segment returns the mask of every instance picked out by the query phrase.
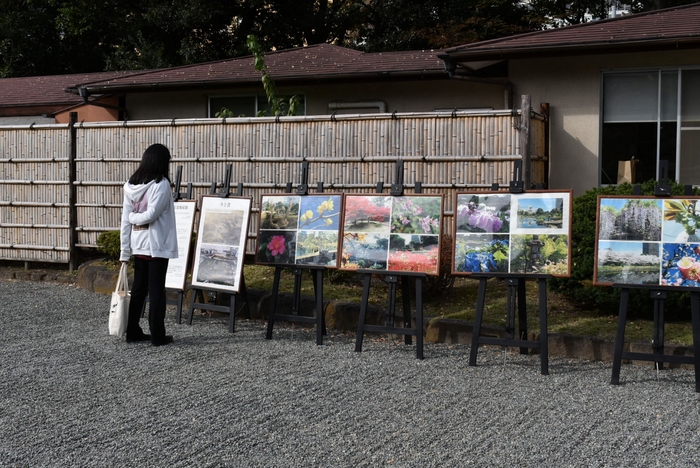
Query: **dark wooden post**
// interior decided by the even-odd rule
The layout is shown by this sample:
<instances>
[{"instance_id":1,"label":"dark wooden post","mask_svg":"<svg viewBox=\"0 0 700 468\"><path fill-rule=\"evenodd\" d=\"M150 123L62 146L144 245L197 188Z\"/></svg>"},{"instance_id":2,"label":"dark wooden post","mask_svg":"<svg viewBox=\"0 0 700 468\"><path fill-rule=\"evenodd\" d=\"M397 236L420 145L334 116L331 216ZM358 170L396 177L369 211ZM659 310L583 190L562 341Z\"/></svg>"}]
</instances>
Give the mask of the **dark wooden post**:
<instances>
[{"instance_id":1,"label":"dark wooden post","mask_svg":"<svg viewBox=\"0 0 700 468\"><path fill-rule=\"evenodd\" d=\"M521 95L521 112L520 135L520 150L522 157L522 164L524 188L527 190L531 189L532 179L530 145L531 134L530 136L530 121L531 99L530 95Z\"/></svg>"}]
</instances>

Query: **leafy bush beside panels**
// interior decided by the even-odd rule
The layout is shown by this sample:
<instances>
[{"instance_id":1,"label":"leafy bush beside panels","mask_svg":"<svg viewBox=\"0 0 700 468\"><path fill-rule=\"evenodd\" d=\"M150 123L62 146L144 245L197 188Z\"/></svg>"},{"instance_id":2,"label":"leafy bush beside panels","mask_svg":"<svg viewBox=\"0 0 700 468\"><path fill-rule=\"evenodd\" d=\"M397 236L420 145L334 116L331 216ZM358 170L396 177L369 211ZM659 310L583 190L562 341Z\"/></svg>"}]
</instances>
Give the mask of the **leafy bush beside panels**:
<instances>
[{"instance_id":1,"label":"leafy bush beside panels","mask_svg":"<svg viewBox=\"0 0 700 468\"><path fill-rule=\"evenodd\" d=\"M592 189L573 199L571 246L571 278L554 278L549 282L552 289L561 293L586 309L598 310L602 316L617 315L619 310L620 292L617 288L598 286L592 284L595 256L597 195L633 195L633 186L629 184ZM653 302L647 289L631 289L628 316L633 319L653 319ZM684 320L688 318L690 307L688 293L669 292L665 304L665 319L670 320ZM653 195L656 181L651 180L641 184L642 195ZM671 194L675 196L684 196L684 186L675 182L670 182ZM696 188L694 194L700 194Z\"/></svg>"},{"instance_id":2,"label":"leafy bush beside panels","mask_svg":"<svg viewBox=\"0 0 700 468\"><path fill-rule=\"evenodd\" d=\"M108 255L110 260L117 262L119 261L121 250L120 231L109 231L99 234L97 241L97 246L99 251Z\"/></svg>"}]
</instances>

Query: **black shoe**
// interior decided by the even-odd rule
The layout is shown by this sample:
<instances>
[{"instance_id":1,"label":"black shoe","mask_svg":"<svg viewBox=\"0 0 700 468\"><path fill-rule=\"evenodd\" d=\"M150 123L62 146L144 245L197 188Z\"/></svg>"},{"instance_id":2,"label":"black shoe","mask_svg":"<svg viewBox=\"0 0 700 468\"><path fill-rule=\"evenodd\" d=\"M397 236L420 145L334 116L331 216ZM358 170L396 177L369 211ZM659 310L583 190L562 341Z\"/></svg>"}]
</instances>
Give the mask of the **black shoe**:
<instances>
[{"instance_id":1,"label":"black shoe","mask_svg":"<svg viewBox=\"0 0 700 468\"><path fill-rule=\"evenodd\" d=\"M127 343L138 342L147 341L151 340L151 335L147 334L146 334L141 331L140 333L132 334L126 334L126 341Z\"/></svg>"},{"instance_id":2,"label":"black shoe","mask_svg":"<svg viewBox=\"0 0 700 468\"><path fill-rule=\"evenodd\" d=\"M163 337L158 339L152 339L150 343L154 346L159 346L168 344L173 342L173 336L169 335L167 335Z\"/></svg>"}]
</instances>

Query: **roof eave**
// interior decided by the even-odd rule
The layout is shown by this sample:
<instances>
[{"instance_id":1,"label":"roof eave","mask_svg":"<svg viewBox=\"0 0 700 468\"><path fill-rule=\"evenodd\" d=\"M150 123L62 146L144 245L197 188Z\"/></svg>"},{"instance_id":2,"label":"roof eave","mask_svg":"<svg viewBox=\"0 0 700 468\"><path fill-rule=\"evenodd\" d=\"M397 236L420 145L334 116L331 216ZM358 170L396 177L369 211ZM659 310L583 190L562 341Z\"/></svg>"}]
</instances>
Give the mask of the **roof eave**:
<instances>
[{"instance_id":1,"label":"roof eave","mask_svg":"<svg viewBox=\"0 0 700 468\"><path fill-rule=\"evenodd\" d=\"M497 60L539 58L617 53L625 53L700 48L700 36L694 37L676 38L618 42L567 44L562 45L523 47L499 47L495 46L486 50L468 50L437 54L442 61L455 63L482 60Z\"/></svg>"},{"instance_id":2,"label":"roof eave","mask_svg":"<svg viewBox=\"0 0 700 468\"><path fill-rule=\"evenodd\" d=\"M113 94L131 92L149 92L161 90L176 91L175 90L208 88L213 89L250 86L262 86L261 78L257 77L252 79L246 77L241 79L203 80L168 82L161 82L128 84L75 86L65 89L67 93L79 94L80 89L86 89L89 95L109 93ZM292 77L285 77L275 78L276 85L292 85L317 84L322 81L332 83L354 81L399 81L427 79L449 79L445 69L432 70L369 73L347 74L315 75Z\"/></svg>"}]
</instances>

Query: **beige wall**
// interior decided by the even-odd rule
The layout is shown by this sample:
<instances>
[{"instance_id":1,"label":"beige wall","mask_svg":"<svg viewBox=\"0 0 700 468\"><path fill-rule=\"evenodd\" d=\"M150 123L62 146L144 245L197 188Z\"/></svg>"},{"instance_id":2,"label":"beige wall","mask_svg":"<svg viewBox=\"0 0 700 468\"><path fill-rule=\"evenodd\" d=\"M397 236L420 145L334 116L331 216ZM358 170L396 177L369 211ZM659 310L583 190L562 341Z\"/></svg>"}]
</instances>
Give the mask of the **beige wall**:
<instances>
[{"instance_id":1,"label":"beige wall","mask_svg":"<svg viewBox=\"0 0 700 468\"><path fill-rule=\"evenodd\" d=\"M327 106L331 101L358 101L381 100L387 105L387 112L424 112L444 108L485 108L502 109L504 105L504 86L453 80L426 81L415 82L318 85L313 87L278 87L278 94L305 94L307 101L307 115L329 115L333 113ZM207 118L207 96L263 94L262 88L252 89L175 92L134 93L127 95L126 104L130 120L166 119L178 118ZM343 113L378 112L375 109L337 111Z\"/></svg>"},{"instance_id":2,"label":"beige wall","mask_svg":"<svg viewBox=\"0 0 700 468\"><path fill-rule=\"evenodd\" d=\"M598 171L601 71L613 69L617 70L695 65L700 67L700 50L650 53L620 54L593 56L522 60L511 60L509 64L509 76L514 85L514 95L530 94L533 108L538 109L540 102L550 103L551 124L550 141L550 187L556 189L573 188L576 196L598 184Z\"/></svg>"}]
</instances>

